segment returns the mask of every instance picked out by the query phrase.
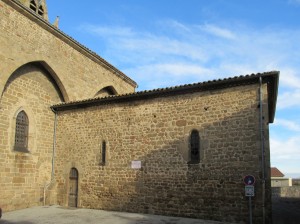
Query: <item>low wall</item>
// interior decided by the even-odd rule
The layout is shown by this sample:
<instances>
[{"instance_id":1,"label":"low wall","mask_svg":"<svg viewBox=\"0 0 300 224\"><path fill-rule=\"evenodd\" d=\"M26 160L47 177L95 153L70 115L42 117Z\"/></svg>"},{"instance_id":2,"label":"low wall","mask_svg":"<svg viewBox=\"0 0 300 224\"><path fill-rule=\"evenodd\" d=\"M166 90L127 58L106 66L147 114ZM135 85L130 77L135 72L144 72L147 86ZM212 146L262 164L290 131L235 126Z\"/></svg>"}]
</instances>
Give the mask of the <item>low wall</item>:
<instances>
[{"instance_id":1,"label":"low wall","mask_svg":"<svg viewBox=\"0 0 300 224\"><path fill-rule=\"evenodd\" d=\"M293 187L295 185L300 186L300 179L293 179L292 181Z\"/></svg>"},{"instance_id":2,"label":"low wall","mask_svg":"<svg viewBox=\"0 0 300 224\"><path fill-rule=\"evenodd\" d=\"M281 197L290 198L300 198L300 186L292 186L290 187L272 187L272 197L275 198L283 198Z\"/></svg>"}]
</instances>

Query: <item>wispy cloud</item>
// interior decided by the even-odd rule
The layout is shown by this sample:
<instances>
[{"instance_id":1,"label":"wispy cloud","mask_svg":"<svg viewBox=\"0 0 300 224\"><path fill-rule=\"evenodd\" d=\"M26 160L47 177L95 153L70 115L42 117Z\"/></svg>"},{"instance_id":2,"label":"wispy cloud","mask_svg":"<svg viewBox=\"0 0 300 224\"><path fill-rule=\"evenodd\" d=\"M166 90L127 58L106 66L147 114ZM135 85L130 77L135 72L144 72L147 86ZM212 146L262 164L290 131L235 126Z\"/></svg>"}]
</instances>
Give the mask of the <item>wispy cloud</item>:
<instances>
[{"instance_id":1,"label":"wispy cloud","mask_svg":"<svg viewBox=\"0 0 300 224\"><path fill-rule=\"evenodd\" d=\"M202 24L184 24L174 20L158 21L159 28L154 32L127 27L94 25L85 25L80 28L85 32L93 35L105 42L106 50L100 54L135 80L141 86L140 90L156 88L204 81L231 76L274 70L281 70L277 109L281 112L291 108L300 110L300 80L298 71L300 71L300 30L293 29L263 28L256 30L243 26L237 28L206 23ZM300 172L297 169L300 157L300 128L299 124L290 120L286 117L279 117L275 122L274 128L278 127L277 138L271 138L271 145L272 165L280 164L287 166L285 172ZM294 136L287 137L294 130ZM278 132L282 131L286 132L284 136Z\"/></svg>"},{"instance_id":2,"label":"wispy cloud","mask_svg":"<svg viewBox=\"0 0 300 224\"><path fill-rule=\"evenodd\" d=\"M237 30L233 28L224 27L214 24L183 24L177 21L171 20L159 22L160 30L168 30L168 32L160 32L140 31L130 27L87 25L80 27L86 32L99 36L102 40L106 42L107 50L102 55L106 58L113 58L112 63L121 69L129 70L144 89L151 88L145 80L147 75L154 72L153 67L162 71L170 72L170 64L175 64L174 75L180 74L178 71L186 71L186 75L194 76L196 78L202 77L195 73L196 70L191 68L201 68L198 73L209 72L205 79L221 78L225 76L236 75L272 70L281 70L283 67L285 71L281 73L281 85L293 88L293 92L286 92L287 95L295 95L295 91L300 85L300 81L295 71L299 71L300 65L295 58L300 58L300 48L298 41L300 38L300 31L294 30L272 30L268 29L260 30L254 30L244 27ZM156 76L157 80L164 79L165 74L158 72L161 76ZM185 75L181 72L182 80L185 80ZM166 65L165 69L159 65ZM144 75L139 72L143 71Z\"/></svg>"},{"instance_id":3,"label":"wispy cloud","mask_svg":"<svg viewBox=\"0 0 300 224\"><path fill-rule=\"evenodd\" d=\"M162 88L168 86L173 86L182 84L199 82L199 80L203 80L207 75L212 75L213 71L199 65L188 63L172 63L161 63L142 66L139 66L132 69L124 69L124 73L139 77L143 77L143 81L148 83L147 84L151 89L158 88Z\"/></svg>"},{"instance_id":4,"label":"wispy cloud","mask_svg":"<svg viewBox=\"0 0 300 224\"><path fill-rule=\"evenodd\" d=\"M140 85L140 90L184 84L188 82L198 82L231 76L274 70L281 70L280 89L277 106L278 110L295 107L300 107L300 79L298 73L300 69L300 30L290 30L274 28L268 28L256 30L242 26L237 28L221 26L217 24L184 24L174 20L168 20L153 23L159 26L154 32L123 26L84 25L80 29L95 36L105 42L106 50L100 54L135 80Z\"/></svg>"},{"instance_id":5,"label":"wispy cloud","mask_svg":"<svg viewBox=\"0 0 300 224\"><path fill-rule=\"evenodd\" d=\"M112 28L113 27L102 26L98 26L86 24L80 27L80 29L87 30L90 32L95 34L102 38L115 37L127 38L135 35L135 34L130 27L124 27L116 26Z\"/></svg>"},{"instance_id":6,"label":"wispy cloud","mask_svg":"<svg viewBox=\"0 0 300 224\"><path fill-rule=\"evenodd\" d=\"M284 159L295 160L299 160L300 158L300 150L299 146L300 144L300 137L292 137L285 141L285 142L275 139L272 138L271 140L272 148L271 153L274 159L277 160Z\"/></svg>"},{"instance_id":7,"label":"wispy cloud","mask_svg":"<svg viewBox=\"0 0 300 224\"><path fill-rule=\"evenodd\" d=\"M205 32L209 33L218 37L229 39L235 39L236 37L236 36L231 30L223 28L220 27L212 24L205 24L198 27L201 29Z\"/></svg>"},{"instance_id":8,"label":"wispy cloud","mask_svg":"<svg viewBox=\"0 0 300 224\"><path fill-rule=\"evenodd\" d=\"M284 92L278 96L278 104L277 108L279 109L283 109L295 107L300 107L300 89L294 89L296 90L291 89L291 90Z\"/></svg>"},{"instance_id":9,"label":"wispy cloud","mask_svg":"<svg viewBox=\"0 0 300 224\"><path fill-rule=\"evenodd\" d=\"M280 126L285 128L286 129L293 131L299 132L300 130L300 124L297 122L285 119L275 119L274 125L276 126Z\"/></svg>"},{"instance_id":10,"label":"wispy cloud","mask_svg":"<svg viewBox=\"0 0 300 224\"><path fill-rule=\"evenodd\" d=\"M297 71L293 68L286 68L282 67L281 72L283 76L284 77L280 80L282 85L287 86L285 87L300 88L300 83L299 70Z\"/></svg>"},{"instance_id":11,"label":"wispy cloud","mask_svg":"<svg viewBox=\"0 0 300 224\"><path fill-rule=\"evenodd\" d=\"M164 25L162 26L166 25L175 30L176 32L176 30L182 32L189 32L187 33L191 32L191 31L190 27L187 26L177 21L173 20L168 20L158 23Z\"/></svg>"},{"instance_id":12,"label":"wispy cloud","mask_svg":"<svg viewBox=\"0 0 300 224\"><path fill-rule=\"evenodd\" d=\"M300 159L300 147L299 149L300 141L300 136L293 136L295 137L291 137L286 140L271 138L270 143L271 141L271 148L272 166L276 166L280 169L279 165L285 167L284 172L291 173L300 173L299 166L298 164Z\"/></svg>"},{"instance_id":13,"label":"wispy cloud","mask_svg":"<svg viewBox=\"0 0 300 224\"><path fill-rule=\"evenodd\" d=\"M291 4L299 4L300 6L300 0L289 0L288 2Z\"/></svg>"}]
</instances>

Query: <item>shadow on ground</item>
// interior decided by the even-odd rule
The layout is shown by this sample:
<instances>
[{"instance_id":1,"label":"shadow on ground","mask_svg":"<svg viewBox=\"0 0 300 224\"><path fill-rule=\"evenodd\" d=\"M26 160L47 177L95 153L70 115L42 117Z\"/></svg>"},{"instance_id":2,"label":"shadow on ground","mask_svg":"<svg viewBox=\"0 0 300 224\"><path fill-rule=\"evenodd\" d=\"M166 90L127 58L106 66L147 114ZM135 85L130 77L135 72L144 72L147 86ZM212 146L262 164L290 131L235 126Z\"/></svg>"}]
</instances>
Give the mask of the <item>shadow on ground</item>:
<instances>
[{"instance_id":1,"label":"shadow on ground","mask_svg":"<svg viewBox=\"0 0 300 224\"><path fill-rule=\"evenodd\" d=\"M177 217L173 217L154 215L139 214L135 213L115 212L111 212L102 210L88 209L69 209L64 207L58 206L48 206L46 207L35 207L4 213L3 220L0 220L0 224L60 224L78 224L87 223L94 224L98 223L105 224L221 224L221 222L210 221L204 220Z\"/></svg>"},{"instance_id":2,"label":"shadow on ground","mask_svg":"<svg viewBox=\"0 0 300 224\"><path fill-rule=\"evenodd\" d=\"M281 197L283 198L274 198L272 199L273 219L273 224L299 224L300 222L300 198L287 198Z\"/></svg>"},{"instance_id":3,"label":"shadow on ground","mask_svg":"<svg viewBox=\"0 0 300 224\"><path fill-rule=\"evenodd\" d=\"M12 221L8 221L4 219L1 219L0 222L0 224L33 224L35 223L24 221L15 221L17 222Z\"/></svg>"}]
</instances>

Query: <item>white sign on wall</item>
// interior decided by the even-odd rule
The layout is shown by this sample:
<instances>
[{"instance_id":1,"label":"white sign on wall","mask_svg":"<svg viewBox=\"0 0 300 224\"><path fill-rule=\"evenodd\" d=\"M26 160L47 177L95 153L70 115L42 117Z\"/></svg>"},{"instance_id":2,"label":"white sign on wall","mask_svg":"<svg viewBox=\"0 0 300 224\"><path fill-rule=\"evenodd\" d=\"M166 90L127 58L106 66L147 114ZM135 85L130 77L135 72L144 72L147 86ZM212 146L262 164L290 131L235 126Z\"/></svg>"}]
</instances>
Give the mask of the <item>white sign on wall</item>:
<instances>
[{"instance_id":1,"label":"white sign on wall","mask_svg":"<svg viewBox=\"0 0 300 224\"><path fill-rule=\"evenodd\" d=\"M135 160L131 162L131 168L134 169L141 169L141 161L139 161Z\"/></svg>"},{"instance_id":2,"label":"white sign on wall","mask_svg":"<svg viewBox=\"0 0 300 224\"><path fill-rule=\"evenodd\" d=\"M249 186L245 186L245 196L248 197L254 197L255 193L254 192L254 186L248 185Z\"/></svg>"}]
</instances>

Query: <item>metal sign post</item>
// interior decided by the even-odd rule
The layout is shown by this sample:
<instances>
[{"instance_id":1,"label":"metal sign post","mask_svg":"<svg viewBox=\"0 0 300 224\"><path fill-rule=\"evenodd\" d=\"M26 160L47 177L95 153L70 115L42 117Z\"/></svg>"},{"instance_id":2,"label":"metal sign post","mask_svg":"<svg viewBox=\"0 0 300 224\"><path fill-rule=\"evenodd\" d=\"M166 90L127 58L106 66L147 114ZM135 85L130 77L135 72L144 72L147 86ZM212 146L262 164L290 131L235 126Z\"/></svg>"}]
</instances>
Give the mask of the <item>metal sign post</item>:
<instances>
[{"instance_id":1,"label":"metal sign post","mask_svg":"<svg viewBox=\"0 0 300 224\"><path fill-rule=\"evenodd\" d=\"M244 177L245 189L245 196L248 197L249 203L249 223L252 224L252 202L251 197L254 197L255 193L254 188L255 179L254 176L250 175L248 175Z\"/></svg>"},{"instance_id":2,"label":"metal sign post","mask_svg":"<svg viewBox=\"0 0 300 224\"><path fill-rule=\"evenodd\" d=\"M248 199L249 197L249 223L252 224L252 207L251 198L249 195Z\"/></svg>"}]
</instances>

